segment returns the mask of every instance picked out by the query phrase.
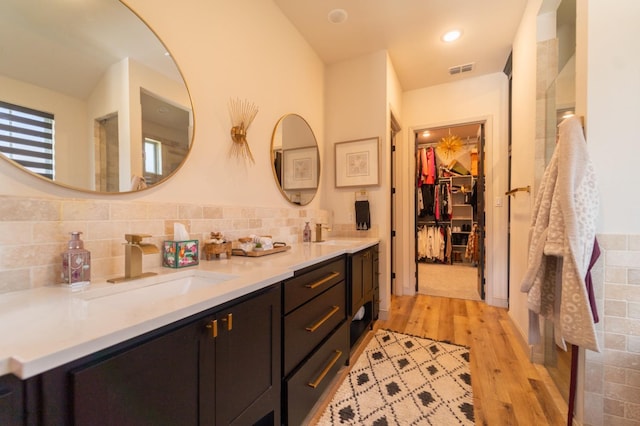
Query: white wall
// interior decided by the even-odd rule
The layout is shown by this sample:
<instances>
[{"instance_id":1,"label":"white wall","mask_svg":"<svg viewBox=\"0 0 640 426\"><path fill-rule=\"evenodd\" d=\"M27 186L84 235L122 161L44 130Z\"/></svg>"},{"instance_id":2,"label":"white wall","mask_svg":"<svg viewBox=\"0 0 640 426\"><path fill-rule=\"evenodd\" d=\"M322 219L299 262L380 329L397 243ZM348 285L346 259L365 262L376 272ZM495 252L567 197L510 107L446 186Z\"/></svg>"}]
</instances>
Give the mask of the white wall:
<instances>
[{"instance_id":1,"label":"white wall","mask_svg":"<svg viewBox=\"0 0 640 426\"><path fill-rule=\"evenodd\" d=\"M127 4L142 16L162 39L183 72L193 101L195 120L195 138L192 152L180 172L166 183L141 193L108 196L113 198L202 203L212 202L230 205L246 205L292 207L281 195L273 178L270 161L270 141L274 125L283 114L294 112L300 114L309 122L321 147L324 146L324 65L306 42L272 2L257 2L249 0L225 1L187 0L164 4L160 8L155 0L128 0ZM248 140L256 162L252 164L228 157L231 146L228 103L231 98L247 99L258 106L259 111L248 132ZM29 176L4 162L0 162L0 194L69 197L104 198L100 195L85 194L51 185ZM319 206L318 196L309 207Z\"/></svg>"},{"instance_id":2,"label":"white wall","mask_svg":"<svg viewBox=\"0 0 640 426\"><path fill-rule=\"evenodd\" d=\"M415 150L414 131L420 129L486 120L485 168L486 186L486 244L487 250L486 263L487 303L498 306L507 306L508 301L506 273L507 269L506 252L506 228L507 212L504 194L507 190L507 107L508 83L506 75L501 72L445 84L405 92L403 96L403 124L407 131L403 133L403 138L398 144L398 156L403 158L404 174L402 178L400 198L410 208L403 212L402 235L403 249L409 251L401 258L403 265L397 269L403 276L398 281L403 283L403 294L413 294L415 283L415 260L414 234L415 199L413 194L415 169L414 154ZM501 202L503 207L495 207Z\"/></svg>"},{"instance_id":3,"label":"white wall","mask_svg":"<svg viewBox=\"0 0 640 426\"><path fill-rule=\"evenodd\" d=\"M637 22L640 17L640 2L633 0L617 0L611 3L594 0L588 0L587 43L588 41L586 87L586 135L591 156L594 162L600 185L601 208L599 214L599 233L640 234L640 204L635 194L640 180L638 170L640 163L640 144L637 139L640 110L640 57L637 44L640 39L640 30Z\"/></svg>"},{"instance_id":4,"label":"white wall","mask_svg":"<svg viewBox=\"0 0 640 426\"><path fill-rule=\"evenodd\" d=\"M388 132L389 122L387 92L388 55L384 50L327 66L325 99L326 105L326 145L324 151L323 174L322 181L328 190L322 193L322 206L330 210L333 224L355 224L355 191L366 189L370 205L372 227L376 227L381 243L380 269L381 315L388 309L390 300L387 296L389 292L389 216L389 152ZM367 187L335 188L335 143L373 137L379 138L379 179L380 185Z\"/></svg>"}]
</instances>

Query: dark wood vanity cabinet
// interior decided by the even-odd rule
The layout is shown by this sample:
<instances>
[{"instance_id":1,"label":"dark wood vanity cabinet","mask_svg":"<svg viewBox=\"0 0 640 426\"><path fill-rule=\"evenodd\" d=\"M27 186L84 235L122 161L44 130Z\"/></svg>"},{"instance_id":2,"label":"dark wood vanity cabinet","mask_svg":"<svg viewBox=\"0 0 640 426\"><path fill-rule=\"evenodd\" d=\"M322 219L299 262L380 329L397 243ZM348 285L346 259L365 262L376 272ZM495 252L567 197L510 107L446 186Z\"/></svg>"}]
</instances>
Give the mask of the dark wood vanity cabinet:
<instances>
[{"instance_id":1,"label":"dark wood vanity cabinet","mask_svg":"<svg viewBox=\"0 0 640 426\"><path fill-rule=\"evenodd\" d=\"M296 272L294 277L284 282L283 287L283 382L284 386L283 399L283 424L292 425L300 425L333 379L341 366L345 365L349 356L347 316L347 299L346 262L345 255Z\"/></svg>"},{"instance_id":2,"label":"dark wood vanity cabinet","mask_svg":"<svg viewBox=\"0 0 640 426\"><path fill-rule=\"evenodd\" d=\"M200 339L200 384L199 391L200 425L250 425L261 424L280 425L281 365L281 300L280 285L270 291L220 311L216 315L205 319L208 334ZM213 339L214 321L217 321L218 333L217 337Z\"/></svg>"},{"instance_id":3,"label":"dark wood vanity cabinet","mask_svg":"<svg viewBox=\"0 0 640 426\"><path fill-rule=\"evenodd\" d=\"M379 262L378 244L349 255L348 261L350 282L349 305L350 335L350 346L354 347L357 342L363 337L366 331L371 328L374 320L378 318L379 304ZM359 314L360 309L364 312Z\"/></svg>"},{"instance_id":4,"label":"dark wood vanity cabinet","mask_svg":"<svg viewBox=\"0 0 640 426\"><path fill-rule=\"evenodd\" d=\"M281 366L281 291L278 285L265 291L261 291L213 309L50 371L30 380L31 384L36 383L32 397L37 400L37 413L33 413L31 424L54 425L185 425L280 424Z\"/></svg>"},{"instance_id":5,"label":"dark wood vanity cabinet","mask_svg":"<svg viewBox=\"0 0 640 426\"><path fill-rule=\"evenodd\" d=\"M70 414L74 425L141 425L145 424L168 425L175 424L198 425L198 347L194 343L198 337L198 327L190 324L114 355L102 360L64 372L70 383ZM49 424L50 417L45 415L44 423Z\"/></svg>"},{"instance_id":6,"label":"dark wood vanity cabinet","mask_svg":"<svg viewBox=\"0 0 640 426\"><path fill-rule=\"evenodd\" d=\"M24 414L24 400L23 396L24 390L24 385L22 381L11 373L0 378L0 425L12 426L24 424L25 419Z\"/></svg>"}]
</instances>

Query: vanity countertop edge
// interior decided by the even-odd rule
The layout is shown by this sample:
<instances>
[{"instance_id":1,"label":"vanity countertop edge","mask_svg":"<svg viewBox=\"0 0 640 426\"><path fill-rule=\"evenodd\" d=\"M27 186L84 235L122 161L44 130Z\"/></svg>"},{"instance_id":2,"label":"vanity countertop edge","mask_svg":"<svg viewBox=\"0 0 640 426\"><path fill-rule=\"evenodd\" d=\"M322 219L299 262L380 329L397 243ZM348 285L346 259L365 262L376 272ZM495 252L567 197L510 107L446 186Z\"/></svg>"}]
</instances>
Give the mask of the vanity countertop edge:
<instances>
[{"instance_id":1,"label":"vanity countertop edge","mask_svg":"<svg viewBox=\"0 0 640 426\"><path fill-rule=\"evenodd\" d=\"M210 276L227 276L225 281L151 301L157 288L152 284L146 286L144 279L117 284L108 284L105 280L93 282L86 289L74 290L58 285L54 285L0 294L0 376L11 373L22 379L27 379L56 367L207 310L287 279L297 271L340 255L358 252L379 243L377 238L333 238L325 243L306 243L293 245L291 250L262 257L233 256L211 260L201 260L199 265L180 269L158 268L148 270L157 273L149 282L166 282L196 275L205 279ZM101 290L109 292L107 297L98 294ZM127 285L140 287L129 289Z\"/></svg>"}]
</instances>

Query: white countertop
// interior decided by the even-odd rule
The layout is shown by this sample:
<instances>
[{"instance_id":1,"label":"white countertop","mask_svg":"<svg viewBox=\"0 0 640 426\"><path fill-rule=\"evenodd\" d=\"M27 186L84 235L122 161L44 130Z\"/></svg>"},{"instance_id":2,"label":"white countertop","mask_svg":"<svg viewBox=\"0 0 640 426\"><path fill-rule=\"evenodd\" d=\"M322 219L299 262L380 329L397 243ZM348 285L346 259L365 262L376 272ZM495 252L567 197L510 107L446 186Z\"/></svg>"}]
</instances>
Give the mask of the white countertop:
<instances>
[{"instance_id":1,"label":"white countertop","mask_svg":"<svg viewBox=\"0 0 640 426\"><path fill-rule=\"evenodd\" d=\"M58 285L0 294L0 376L10 373L25 379L200 312L281 281L292 276L295 271L345 253L353 253L379 243L377 238L333 238L326 242L294 245L290 250L261 257L232 256L200 261L199 265L179 269L163 268L153 269L143 272L157 272L155 276L122 283L92 282L90 286L80 290L74 290ZM219 278L225 279L214 284L201 285L201 281ZM183 279L183 285L177 286L172 282L179 279Z\"/></svg>"}]
</instances>

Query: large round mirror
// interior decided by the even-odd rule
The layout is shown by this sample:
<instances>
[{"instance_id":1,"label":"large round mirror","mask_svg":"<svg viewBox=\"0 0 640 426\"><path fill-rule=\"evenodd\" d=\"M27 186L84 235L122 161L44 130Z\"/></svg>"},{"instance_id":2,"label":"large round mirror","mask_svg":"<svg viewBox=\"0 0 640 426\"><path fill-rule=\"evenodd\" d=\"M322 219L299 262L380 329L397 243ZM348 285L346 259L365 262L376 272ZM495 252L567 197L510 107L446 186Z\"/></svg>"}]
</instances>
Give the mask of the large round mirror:
<instances>
[{"instance_id":1,"label":"large round mirror","mask_svg":"<svg viewBox=\"0 0 640 426\"><path fill-rule=\"evenodd\" d=\"M304 118L296 114L289 114L282 117L277 123L273 131L271 149L271 157L274 176L282 194L289 202L299 205L305 205L311 202L317 192L320 173L320 162L318 145L314 134L311 128Z\"/></svg>"},{"instance_id":2,"label":"large round mirror","mask_svg":"<svg viewBox=\"0 0 640 426\"><path fill-rule=\"evenodd\" d=\"M1 0L0 5L0 140L0 156L29 172L66 187L87 191L114 193L133 191L159 183L175 173L184 161L191 147L193 135L193 117L191 101L184 80L166 48L140 18L118 0L87 0L79 1L57 0Z\"/></svg>"}]
</instances>

